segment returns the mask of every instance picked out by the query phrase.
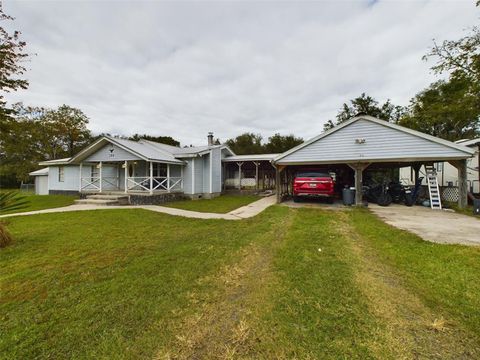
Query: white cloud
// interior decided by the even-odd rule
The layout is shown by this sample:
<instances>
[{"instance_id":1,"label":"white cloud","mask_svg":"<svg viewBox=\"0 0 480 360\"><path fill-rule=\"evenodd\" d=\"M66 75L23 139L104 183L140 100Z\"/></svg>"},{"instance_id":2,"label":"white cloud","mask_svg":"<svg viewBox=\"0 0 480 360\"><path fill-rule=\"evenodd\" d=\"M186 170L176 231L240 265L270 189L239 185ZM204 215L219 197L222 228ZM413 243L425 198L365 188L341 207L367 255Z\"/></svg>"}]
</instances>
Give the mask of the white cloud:
<instances>
[{"instance_id":1,"label":"white cloud","mask_svg":"<svg viewBox=\"0 0 480 360\"><path fill-rule=\"evenodd\" d=\"M14 27L21 30L31 52L37 53L28 65L29 89L9 95L10 101L22 101L27 104L55 107L63 103L81 108L91 119L91 128L96 132L131 134L135 132L173 136L185 144L201 144L209 130L224 140L245 131L260 133L266 137L276 132L291 133L307 138L321 132L324 122L334 117L342 103L365 92L383 101L390 97L395 104L405 105L413 95L434 80L428 65L420 59L434 39L455 39L462 35L462 31L479 20L473 2L450 1L380 2L357 1L353 2L258 3L174 2L8 2L4 11L16 17Z\"/></svg>"}]
</instances>

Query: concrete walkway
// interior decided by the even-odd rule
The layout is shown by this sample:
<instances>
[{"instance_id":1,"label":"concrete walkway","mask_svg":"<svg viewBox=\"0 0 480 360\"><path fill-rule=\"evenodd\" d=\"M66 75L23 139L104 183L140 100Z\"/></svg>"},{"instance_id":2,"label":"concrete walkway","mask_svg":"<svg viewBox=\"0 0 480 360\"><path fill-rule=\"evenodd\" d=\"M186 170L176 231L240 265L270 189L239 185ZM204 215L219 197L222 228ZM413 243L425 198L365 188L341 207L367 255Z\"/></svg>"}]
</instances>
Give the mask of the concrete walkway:
<instances>
[{"instance_id":1,"label":"concrete walkway","mask_svg":"<svg viewBox=\"0 0 480 360\"><path fill-rule=\"evenodd\" d=\"M374 204L370 204L369 209L387 223L398 228L412 232L419 236L425 240L438 243L449 244L480 245L480 219L446 210L434 210L420 206L408 207L401 205L391 205L387 207L382 207Z\"/></svg>"},{"instance_id":2,"label":"concrete walkway","mask_svg":"<svg viewBox=\"0 0 480 360\"><path fill-rule=\"evenodd\" d=\"M239 220L255 216L263 211L268 207L275 204L276 200L275 196L270 196L261 199L250 204L239 208L225 214L199 212L161 206L153 205L144 205L134 206L130 205L126 206L110 206L88 205L72 205L64 207L47 209L34 211L10 214L4 215L0 215L0 218L4 218L18 216L24 216L40 214L57 213L79 211L101 210L118 209L143 209L167 214L177 216L181 216L190 218L205 219Z\"/></svg>"}]
</instances>

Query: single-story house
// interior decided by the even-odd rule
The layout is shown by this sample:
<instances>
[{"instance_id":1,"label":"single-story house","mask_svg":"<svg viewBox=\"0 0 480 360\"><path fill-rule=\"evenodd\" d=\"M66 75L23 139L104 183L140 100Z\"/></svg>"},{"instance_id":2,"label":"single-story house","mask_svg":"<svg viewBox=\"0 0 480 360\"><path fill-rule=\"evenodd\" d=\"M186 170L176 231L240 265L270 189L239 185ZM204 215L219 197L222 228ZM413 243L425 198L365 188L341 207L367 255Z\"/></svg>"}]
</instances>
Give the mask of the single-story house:
<instances>
[{"instance_id":1,"label":"single-story house","mask_svg":"<svg viewBox=\"0 0 480 360\"><path fill-rule=\"evenodd\" d=\"M282 154L265 154L237 155L225 145L213 145L213 134L209 134L207 145L183 148L145 140L133 141L107 136L101 138L71 158L45 161L39 164L48 167L40 174L31 173L36 177L48 175L48 193L91 193L120 192L134 196L143 195L153 203L166 194L179 194L193 198L216 196L229 188L246 189L276 189L278 202L291 193L291 183L294 172L303 167L327 167L350 182L355 184L357 205L362 203L362 178L364 169L412 167L418 172L422 164L447 161L458 169L460 206L465 206L467 197L466 161L473 156L474 150L462 144L457 144L377 119L370 116L358 116L317 136Z\"/></svg>"}]
</instances>

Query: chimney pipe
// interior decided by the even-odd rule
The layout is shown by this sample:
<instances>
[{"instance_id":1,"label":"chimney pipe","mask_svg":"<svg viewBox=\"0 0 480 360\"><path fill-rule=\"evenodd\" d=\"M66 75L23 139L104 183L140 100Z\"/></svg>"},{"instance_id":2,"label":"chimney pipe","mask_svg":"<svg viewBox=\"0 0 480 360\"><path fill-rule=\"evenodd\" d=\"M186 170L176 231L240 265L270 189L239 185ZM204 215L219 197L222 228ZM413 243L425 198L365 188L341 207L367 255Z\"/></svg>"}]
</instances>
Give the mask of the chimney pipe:
<instances>
[{"instance_id":1,"label":"chimney pipe","mask_svg":"<svg viewBox=\"0 0 480 360\"><path fill-rule=\"evenodd\" d=\"M213 138L214 140L213 132L209 132L207 137L208 141L208 146L212 146L214 145L214 141Z\"/></svg>"}]
</instances>

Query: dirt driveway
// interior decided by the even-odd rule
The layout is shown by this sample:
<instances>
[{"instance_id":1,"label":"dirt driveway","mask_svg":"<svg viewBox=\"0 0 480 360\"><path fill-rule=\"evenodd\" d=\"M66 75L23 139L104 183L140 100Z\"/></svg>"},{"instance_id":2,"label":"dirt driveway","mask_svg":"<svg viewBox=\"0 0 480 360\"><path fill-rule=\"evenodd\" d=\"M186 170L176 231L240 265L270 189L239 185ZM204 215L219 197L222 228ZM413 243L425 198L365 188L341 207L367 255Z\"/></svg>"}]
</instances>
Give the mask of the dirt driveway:
<instances>
[{"instance_id":1,"label":"dirt driveway","mask_svg":"<svg viewBox=\"0 0 480 360\"><path fill-rule=\"evenodd\" d=\"M416 234L428 241L440 243L446 243L472 245L480 245L480 219L469 216L456 213L452 211L440 210L433 210L421 206L409 207L401 205L391 205L387 207L381 207L371 203L368 208L387 223L401 229L407 230Z\"/></svg>"}]
</instances>

